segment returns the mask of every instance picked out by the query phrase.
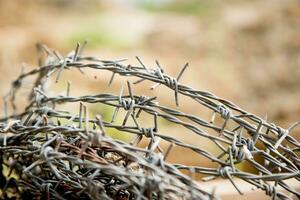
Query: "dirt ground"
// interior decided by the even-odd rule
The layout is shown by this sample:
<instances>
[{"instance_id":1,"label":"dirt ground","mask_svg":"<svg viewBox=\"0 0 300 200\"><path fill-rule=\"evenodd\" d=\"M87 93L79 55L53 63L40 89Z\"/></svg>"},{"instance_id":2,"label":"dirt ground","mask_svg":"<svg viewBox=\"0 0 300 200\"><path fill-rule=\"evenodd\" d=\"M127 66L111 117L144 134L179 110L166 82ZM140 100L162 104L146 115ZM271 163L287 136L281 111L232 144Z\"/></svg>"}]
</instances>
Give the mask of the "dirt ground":
<instances>
[{"instance_id":1,"label":"dirt ground","mask_svg":"<svg viewBox=\"0 0 300 200\"><path fill-rule=\"evenodd\" d=\"M22 62L26 71L37 66L35 44L40 42L58 50L65 55L75 47L77 42L88 40L86 54L96 55L103 58L129 58L129 62L136 64L135 55L141 56L148 66L154 66L154 60L158 58L169 74L176 76L185 62L189 62L190 66L180 81L199 90L207 90L217 95L232 101L244 109L263 117L267 115L269 121L286 128L296 121L300 121L300 19L300 2L295 0L270 0L264 1L256 0L252 1L230 0L227 4L222 1L199 1L195 0L181 1L141 1L104 1L82 0L70 1L66 0L56 1L14 1L0 0L0 95L4 96L8 92L11 81L20 73ZM101 77L96 80L92 79L86 79L86 84L77 85L78 91L101 91L102 84L106 84L109 79ZM110 90L117 92L123 82L116 82ZM194 158L190 156L181 159L187 163L194 163ZM170 97L162 93L162 103L168 103ZM185 110L197 113L194 107L186 105ZM293 133L300 140L299 129L295 129ZM141 92L149 93L149 89L137 88ZM0 103L0 111L3 110L3 102L1 98Z\"/></svg>"},{"instance_id":2,"label":"dirt ground","mask_svg":"<svg viewBox=\"0 0 300 200\"><path fill-rule=\"evenodd\" d=\"M208 90L220 96L236 102L240 106L261 116L268 115L269 120L279 123L285 127L299 119L300 107L299 102L300 70L299 66L300 60L300 28L299 24L300 8L298 1L244 1L232 1L229 5L216 1L200 1L198 8L192 9L196 1L191 1L180 8L163 4L159 5L137 5L131 1L127 3L109 2L97 3L93 1L53 1L52 3L29 1L25 3L1 0L0 5L0 36L1 40L0 59L1 80L0 78L1 95L5 94L11 81L20 70L21 63L25 63L28 70L36 65L35 42L41 42L64 53L73 49L77 41L88 39L90 44L87 48L88 52L99 56L112 58L125 57L129 58L131 62L135 62L134 55L140 55L148 65L154 65L154 59L159 59L170 74L175 75L187 60L191 66L184 77L183 82L201 90ZM176 3L181 5L182 1Z\"/></svg>"}]
</instances>

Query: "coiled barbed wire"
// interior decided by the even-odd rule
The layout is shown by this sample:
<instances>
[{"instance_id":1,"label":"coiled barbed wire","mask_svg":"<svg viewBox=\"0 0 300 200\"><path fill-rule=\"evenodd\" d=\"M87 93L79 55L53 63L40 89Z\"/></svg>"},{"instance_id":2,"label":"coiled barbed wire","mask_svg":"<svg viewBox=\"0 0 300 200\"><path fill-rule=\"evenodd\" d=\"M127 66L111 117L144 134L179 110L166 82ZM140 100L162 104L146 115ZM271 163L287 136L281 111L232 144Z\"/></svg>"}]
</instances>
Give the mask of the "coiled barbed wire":
<instances>
[{"instance_id":1,"label":"coiled barbed wire","mask_svg":"<svg viewBox=\"0 0 300 200\"><path fill-rule=\"evenodd\" d=\"M157 68L149 68L137 57L140 67L123 63L127 60L105 60L94 57L82 56L83 47L78 44L75 50L65 58L55 51L43 45L38 48L47 51L48 57L44 64L28 72L23 72L12 84L11 92L4 98L6 107L10 102L14 114L0 118L0 149L2 168L8 168L8 177L14 172L15 177L5 178L1 182L2 195L8 198L11 193L20 198L25 196L63 199L73 198L96 199L216 199L216 195L201 188L192 177L183 174L181 170L187 170L192 174L202 174L206 181L221 177L229 180L241 195L243 193L235 183L235 179L241 179L264 191L274 199L291 199L290 193L300 199L300 193L283 181L290 179L300 180L299 161L300 142L288 134L299 124L296 123L286 130L242 109L233 103L206 91L196 90L178 82L189 64L184 65L177 78L173 78L165 73L158 61L156 61ZM49 95L44 85L56 74L55 81L59 82L62 71L73 68L77 69L82 73L86 68L109 71L113 73L109 81L110 86L117 75L140 78L133 84L140 84L145 80L154 82L153 89L160 85L164 85L174 91L176 108L171 108L160 104L154 97L134 95L131 83L127 81L128 95L123 95L123 87L118 95L104 93L74 97L70 95L70 86L69 82L66 95ZM216 155L208 150L186 142L176 137L160 133L158 119L163 119L183 127L196 137L209 139L221 153ZM217 164L219 167L211 168L165 162L174 145L191 150ZM209 121L203 117L181 111L180 107L179 94L189 97L203 107L210 109L212 113ZM23 80L34 75L38 75L31 93L28 104L23 111L17 111L16 94L22 88ZM94 118L89 117L87 104L97 104L109 105L115 108L111 121L104 121L100 115ZM137 135L129 144L110 137L105 133L107 128ZM56 109L56 105L64 105L79 102L79 114ZM140 112L153 117L154 127L142 127L140 121ZM121 125L115 121L120 108L127 112ZM257 171L249 172L235 166L245 162ZM149 142L145 149L138 146L144 136ZM224 119L221 126L217 124L215 119L217 115ZM162 142L169 144L165 151L161 146ZM127 125L130 118L135 125ZM264 163L258 161L257 157L262 158ZM61 123L62 119L68 122Z\"/></svg>"}]
</instances>

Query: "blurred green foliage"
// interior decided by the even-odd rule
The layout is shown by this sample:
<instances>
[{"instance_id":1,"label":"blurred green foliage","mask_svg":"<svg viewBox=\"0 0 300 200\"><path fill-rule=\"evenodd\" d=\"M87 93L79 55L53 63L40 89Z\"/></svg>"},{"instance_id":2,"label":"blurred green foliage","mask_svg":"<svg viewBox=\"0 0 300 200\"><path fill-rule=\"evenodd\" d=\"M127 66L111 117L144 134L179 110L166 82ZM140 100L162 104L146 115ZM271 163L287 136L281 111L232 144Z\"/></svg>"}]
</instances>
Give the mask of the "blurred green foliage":
<instances>
[{"instance_id":1,"label":"blurred green foliage","mask_svg":"<svg viewBox=\"0 0 300 200\"><path fill-rule=\"evenodd\" d=\"M109 122L111 121L114 111L114 109L113 107L101 104L92 104L90 107L90 115L95 117L97 115L101 115L102 119L103 120ZM128 142L132 139L133 135L132 134L119 131L117 129L111 128L106 128L106 134L115 139L121 140L127 142ZM123 121L117 118L116 120L116 124L121 124L122 122Z\"/></svg>"},{"instance_id":2,"label":"blurred green foliage","mask_svg":"<svg viewBox=\"0 0 300 200\"><path fill-rule=\"evenodd\" d=\"M209 13L213 4L213 1L203 0L189 0L185 1L171 1L167 3L159 4L155 4L148 1L142 4L141 7L148 11L153 12L172 12L178 14L183 14L200 15L204 15L208 13Z\"/></svg>"},{"instance_id":3,"label":"blurred green foliage","mask_svg":"<svg viewBox=\"0 0 300 200\"><path fill-rule=\"evenodd\" d=\"M94 118L94 120L97 115L100 115L103 121L110 122L112 118L113 112L114 114L114 109L113 107L101 104L89 104L88 107L89 114L89 118ZM117 129L113 128L105 128L105 133L109 136L115 139L121 140L127 142L131 141L133 137L133 135L129 133L118 131ZM72 122L68 119L65 119L61 118L60 120L59 118L59 123L63 125L67 125L67 124L71 125L79 126L79 122ZM115 123L116 124L122 124L122 122L121 117L117 117ZM93 124L89 123L87 128L91 130L92 128L93 130ZM82 122L82 126L83 128L86 126L84 118ZM96 129L99 130L99 126L96 126Z\"/></svg>"},{"instance_id":4,"label":"blurred green foliage","mask_svg":"<svg viewBox=\"0 0 300 200\"><path fill-rule=\"evenodd\" d=\"M69 35L66 36L66 40L67 46L72 46L78 42L78 41L82 41L87 40L89 43L89 47L93 48L94 47L99 47L103 46L108 47L112 49L123 49L131 47L133 45L130 42L122 38L115 36L117 35L112 35L105 31L106 30L102 30L99 28L93 28L92 26L87 28L83 27L80 27Z\"/></svg>"}]
</instances>

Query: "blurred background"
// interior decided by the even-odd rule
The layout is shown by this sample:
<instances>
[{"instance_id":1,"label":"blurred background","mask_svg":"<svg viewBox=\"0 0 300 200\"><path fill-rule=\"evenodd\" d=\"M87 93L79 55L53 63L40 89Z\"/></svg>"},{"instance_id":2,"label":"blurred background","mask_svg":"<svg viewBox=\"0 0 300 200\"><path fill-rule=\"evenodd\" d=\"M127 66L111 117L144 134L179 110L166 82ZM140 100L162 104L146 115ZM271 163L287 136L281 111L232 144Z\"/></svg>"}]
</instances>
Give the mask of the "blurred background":
<instances>
[{"instance_id":1,"label":"blurred background","mask_svg":"<svg viewBox=\"0 0 300 200\"><path fill-rule=\"evenodd\" d=\"M300 5L298 0L254 0L250 1L234 0L223 1L219 0L105 0L101 1L91 0L28 0L24 1L10 0L0 0L0 95L4 96L8 92L11 82L21 71L22 62L27 71L37 66L35 44L39 42L57 50L65 55L75 48L77 42L89 41L85 53L107 59L128 58L130 63L138 64L134 56L140 56L147 65L154 67L156 58L160 61L168 74L175 76L185 63L189 62L190 66L180 81L199 90L207 90L219 96L232 101L244 109L261 117L268 116L268 120L286 128L296 121L300 120ZM88 92L103 91L119 91L121 83L115 82L110 89L105 88L109 78L104 77L85 79L85 82L72 91L74 95L80 91ZM198 112L192 105L186 104L185 111ZM185 162L192 164L196 162L192 156L186 156ZM149 94L149 88L137 88L137 90ZM161 98L162 103L168 102L171 97ZM60 84L57 89L65 90L65 84ZM0 103L0 110L3 111L3 102L1 98Z\"/></svg>"}]
</instances>

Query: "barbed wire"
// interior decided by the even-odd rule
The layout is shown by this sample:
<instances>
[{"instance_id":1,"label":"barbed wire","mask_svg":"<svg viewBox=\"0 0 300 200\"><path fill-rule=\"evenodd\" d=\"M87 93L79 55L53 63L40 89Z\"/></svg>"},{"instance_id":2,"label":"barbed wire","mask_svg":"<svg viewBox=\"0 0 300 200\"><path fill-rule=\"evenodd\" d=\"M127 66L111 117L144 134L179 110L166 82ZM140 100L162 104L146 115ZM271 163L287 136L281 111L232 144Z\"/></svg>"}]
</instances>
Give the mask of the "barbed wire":
<instances>
[{"instance_id":1,"label":"barbed wire","mask_svg":"<svg viewBox=\"0 0 300 200\"><path fill-rule=\"evenodd\" d=\"M11 192L20 198L26 196L63 199L73 198L106 199L217 199L215 192L206 191L199 186L194 179L195 174L201 174L203 182L221 177L229 180L239 193L244 194L234 180L241 179L262 190L273 199L291 199L290 193L299 199L300 193L284 182L288 179L300 180L299 161L300 142L288 134L300 123L296 123L286 130L242 109L233 103L206 91L196 90L179 82L189 63L184 65L176 78L166 74L157 60L155 69L146 66L140 58L136 56L139 66L125 63L127 59L113 60L106 60L95 57L82 56L84 45L78 45L75 50L65 57L43 45L38 46L40 51L44 50L48 56L44 63L39 59L40 66L28 72L24 72L13 82L10 92L4 99L6 116L0 120L0 150L2 166L8 169L8 176L1 181L2 195L7 198ZM113 83L116 75L140 78L132 84L141 84L145 79L154 83L151 89L163 85L173 90L176 108L167 107L158 102L156 97L141 96L134 94L131 82L127 81L128 94L124 95L124 88L117 94L102 93L94 95L70 96L71 83L68 83L66 95L50 94L45 87L53 78L57 83L65 69L78 69L82 74L87 68L113 72L108 85ZM164 119L175 125L186 129L188 134L210 140L221 153L217 155L204 148L188 143L173 135L164 135L159 130L159 119ZM189 166L182 163L172 163L165 161L175 145L190 150L216 163L217 167ZM26 107L22 112L18 111L16 96L26 78L37 75ZM211 112L210 120L206 117L183 112L180 108L180 95L186 96ZM104 120L100 115L90 118L87 104L103 104L114 108L111 121ZM135 135L134 139L128 143L109 137L106 133L105 129L113 129ZM56 109L57 105L65 105L79 102L79 114ZM140 113L153 117L152 127L142 127ZM251 173L236 166L245 163L257 171ZM126 112L125 116L121 124L116 122L120 108ZM148 138L148 143L145 148L138 146L144 138ZM7 115L8 105L11 105L13 115ZM215 117L223 118L223 123L219 126ZM189 170L190 176L184 175L181 170ZM168 146L165 150L161 147L162 142ZM8 178L13 172L16 178ZM134 125L129 125L128 120L132 121Z\"/></svg>"}]
</instances>

